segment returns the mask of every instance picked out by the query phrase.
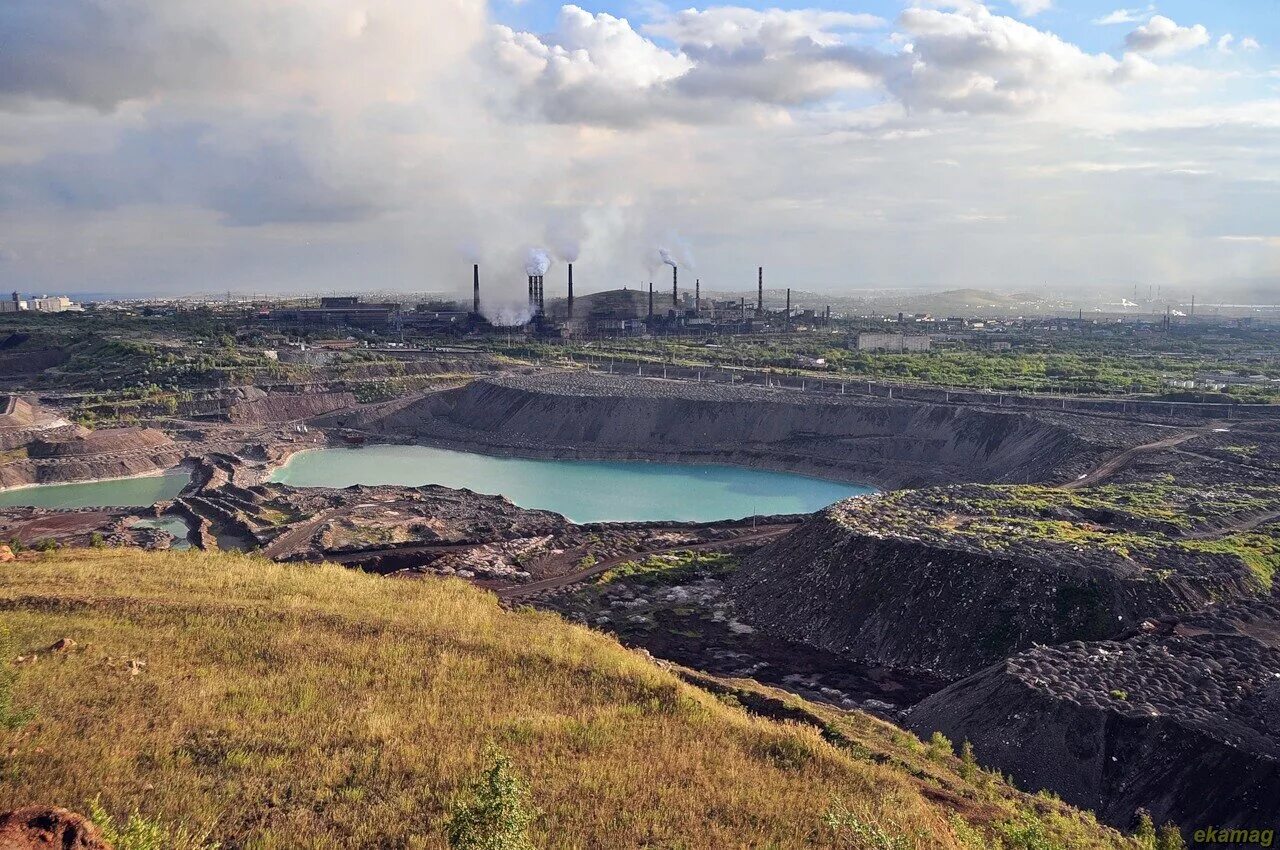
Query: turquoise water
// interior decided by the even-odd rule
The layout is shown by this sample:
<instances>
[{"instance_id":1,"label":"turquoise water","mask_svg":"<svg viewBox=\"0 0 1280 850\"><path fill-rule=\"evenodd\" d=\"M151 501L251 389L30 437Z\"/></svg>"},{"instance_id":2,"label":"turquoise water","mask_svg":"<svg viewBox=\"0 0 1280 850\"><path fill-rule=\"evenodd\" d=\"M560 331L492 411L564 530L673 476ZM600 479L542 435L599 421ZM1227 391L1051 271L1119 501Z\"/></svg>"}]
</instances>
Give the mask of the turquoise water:
<instances>
[{"instance_id":1,"label":"turquoise water","mask_svg":"<svg viewBox=\"0 0 1280 850\"><path fill-rule=\"evenodd\" d=\"M167 532L175 538L170 545L171 550L186 550L192 548L187 536L190 530L186 520L176 516L166 515L155 519L140 519L133 523L133 528L152 528Z\"/></svg>"},{"instance_id":2,"label":"turquoise water","mask_svg":"<svg viewBox=\"0 0 1280 850\"><path fill-rule=\"evenodd\" d=\"M553 510L576 522L662 520L709 521L758 515L812 512L844 498L874 492L873 488L792 474L712 465L685 465L633 462L606 462L502 458L421 446L378 445L355 448L332 448L299 453L271 475L270 480L294 486L409 485L435 484L506 496L520 507Z\"/></svg>"},{"instance_id":3,"label":"turquoise water","mask_svg":"<svg viewBox=\"0 0 1280 850\"><path fill-rule=\"evenodd\" d=\"M190 473L183 471L172 471L156 476L78 483L41 485L0 492L0 507L36 507L64 509L94 507L143 507L174 498L190 481Z\"/></svg>"}]
</instances>

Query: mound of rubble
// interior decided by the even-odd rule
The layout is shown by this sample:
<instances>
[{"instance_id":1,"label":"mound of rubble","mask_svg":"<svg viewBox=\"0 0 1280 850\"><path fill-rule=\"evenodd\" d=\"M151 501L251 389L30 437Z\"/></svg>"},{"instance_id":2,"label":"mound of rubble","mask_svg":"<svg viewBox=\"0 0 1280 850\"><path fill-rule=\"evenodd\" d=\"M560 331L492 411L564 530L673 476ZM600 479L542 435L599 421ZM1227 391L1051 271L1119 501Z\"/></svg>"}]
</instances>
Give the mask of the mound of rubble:
<instances>
[{"instance_id":1,"label":"mound of rubble","mask_svg":"<svg viewBox=\"0 0 1280 850\"><path fill-rule=\"evenodd\" d=\"M1275 826L1280 809L1280 603L1269 598L1212 607L1199 614L1150 620L1117 640L1036 647L956 683L922 702L909 714L908 727L925 736L939 730L955 741L971 740L980 762L1010 774L1024 789L1048 789L1114 823L1128 826L1139 806L1150 810L1157 821L1172 821L1189 830L1205 827L1263 828Z\"/></svg>"}]
</instances>

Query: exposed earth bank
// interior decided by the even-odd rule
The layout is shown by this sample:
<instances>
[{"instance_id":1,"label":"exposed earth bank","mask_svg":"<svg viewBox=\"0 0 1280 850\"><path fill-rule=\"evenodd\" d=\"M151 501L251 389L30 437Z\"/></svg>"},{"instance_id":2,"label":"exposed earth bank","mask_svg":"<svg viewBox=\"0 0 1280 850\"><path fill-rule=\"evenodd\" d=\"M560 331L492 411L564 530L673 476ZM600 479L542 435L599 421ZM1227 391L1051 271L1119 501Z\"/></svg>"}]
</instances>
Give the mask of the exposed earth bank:
<instances>
[{"instance_id":1,"label":"exposed earth bank","mask_svg":"<svg viewBox=\"0 0 1280 850\"><path fill-rule=\"evenodd\" d=\"M374 412L340 412L319 422L375 436L408 438L442 446L540 457L714 462L786 470L894 487L955 481L1032 481L1072 477L1102 454L1143 442L1152 429L1124 422L1100 423L1085 417L1040 416L983 409L750 388L613 377L578 371L492 377Z\"/></svg>"},{"instance_id":2,"label":"exposed earth bank","mask_svg":"<svg viewBox=\"0 0 1280 850\"><path fill-rule=\"evenodd\" d=\"M955 677L971 673L1032 645L1107 638L1155 615L1190 612L1222 599L1251 597L1266 591L1265 582L1242 557L1195 540L1183 541L1181 528L1160 532L1162 520L1121 513L1118 503L1129 495L1152 494L1150 489L1074 493L1050 488L963 486L863 497L839 503L811 517L799 529L748 559L733 579L733 591L743 617L754 626L777 637L857 659ZM1250 510L1255 501L1244 492L1219 496L1218 511ZM1175 498L1171 487L1161 498Z\"/></svg>"}]
</instances>

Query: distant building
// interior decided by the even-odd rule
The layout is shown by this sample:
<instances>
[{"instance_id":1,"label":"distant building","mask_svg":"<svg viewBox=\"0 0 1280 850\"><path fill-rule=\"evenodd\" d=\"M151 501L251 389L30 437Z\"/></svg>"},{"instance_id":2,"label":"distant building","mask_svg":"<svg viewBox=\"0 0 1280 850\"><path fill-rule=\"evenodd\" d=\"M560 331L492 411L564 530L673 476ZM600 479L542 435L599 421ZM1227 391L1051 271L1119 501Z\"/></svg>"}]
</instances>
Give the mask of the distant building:
<instances>
[{"instance_id":1,"label":"distant building","mask_svg":"<svg viewBox=\"0 0 1280 850\"><path fill-rule=\"evenodd\" d=\"M909 335L889 333L858 333L855 339L855 348L860 351L905 352L922 352L931 350L931 338L926 335Z\"/></svg>"},{"instance_id":2,"label":"distant building","mask_svg":"<svg viewBox=\"0 0 1280 850\"><path fill-rule=\"evenodd\" d=\"M795 360L796 365L805 368L825 368L827 359L811 357L804 355L796 355Z\"/></svg>"},{"instance_id":3,"label":"distant building","mask_svg":"<svg viewBox=\"0 0 1280 850\"><path fill-rule=\"evenodd\" d=\"M83 309L65 296L51 296L45 295L22 300L17 292L13 292L9 299L0 301L0 313L10 313L27 311L49 313L55 313Z\"/></svg>"},{"instance_id":4,"label":"distant building","mask_svg":"<svg viewBox=\"0 0 1280 850\"><path fill-rule=\"evenodd\" d=\"M284 308L272 311L271 318L278 322L312 325L337 325L373 329L383 329L400 320L401 305L394 303L365 303L355 296L322 297L320 307L304 307Z\"/></svg>"},{"instance_id":5,"label":"distant building","mask_svg":"<svg viewBox=\"0 0 1280 850\"><path fill-rule=\"evenodd\" d=\"M52 313L63 312L71 309L73 305L70 299L64 296L42 296L30 299L29 304L29 309L38 312L43 312Z\"/></svg>"}]
</instances>

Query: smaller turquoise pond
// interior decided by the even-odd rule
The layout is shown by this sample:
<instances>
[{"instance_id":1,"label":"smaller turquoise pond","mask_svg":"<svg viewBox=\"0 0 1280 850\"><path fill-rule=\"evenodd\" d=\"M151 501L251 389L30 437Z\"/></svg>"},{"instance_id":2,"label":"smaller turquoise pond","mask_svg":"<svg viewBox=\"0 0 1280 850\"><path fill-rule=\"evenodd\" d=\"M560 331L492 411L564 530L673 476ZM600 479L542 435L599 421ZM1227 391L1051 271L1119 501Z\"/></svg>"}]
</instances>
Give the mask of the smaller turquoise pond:
<instances>
[{"instance_id":1,"label":"smaller turquoise pond","mask_svg":"<svg viewBox=\"0 0 1280 850\"><path fill-rule=\"evenodd\" d=\"M428 483L504 496L523 508L553 510L576 522L677 520L682 521L711 521L756 515L808 513L849 497L875 492L873 488L786 473L723 466L630 462L608 462L506 458L420 446L378 445L355 448L332 448L298 453L272 475L269 480L298 487L347 487L355 484L420 486Z\"/></svg>"},{"instance_id":2,"label":"smaller turquoise pond","mask_svg":"<svg viewBox=\"0 0 1280 850\"><path fill-rule=\"evenodd\" d=\"M183 469L155 476L76 483L39 485L0 492L0 507L35 507L61 509L104 507L143 507L175 498L190 481L191 475Z\"/></svg>"}]
</instances>

